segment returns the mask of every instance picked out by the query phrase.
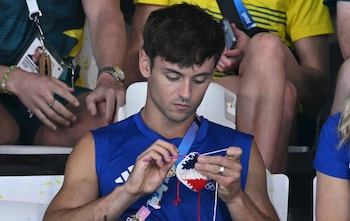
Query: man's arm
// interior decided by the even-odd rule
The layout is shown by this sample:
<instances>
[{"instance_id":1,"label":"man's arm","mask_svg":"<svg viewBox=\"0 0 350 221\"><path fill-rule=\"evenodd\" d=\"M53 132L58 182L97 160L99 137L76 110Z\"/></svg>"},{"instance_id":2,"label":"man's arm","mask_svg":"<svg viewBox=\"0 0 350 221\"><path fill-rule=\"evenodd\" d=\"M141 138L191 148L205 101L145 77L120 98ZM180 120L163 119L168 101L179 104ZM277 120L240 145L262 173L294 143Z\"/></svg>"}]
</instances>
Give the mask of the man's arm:
<instances>
[{"instance_id":1,"label":"man's arm","mask_svg":"<svg viewBox=\"0 0 350 221\"><path fill-rule=\"evenodd\" d=\"M87 20L89 25L93 54L97 64L98 69L109 66L112 67L117 66L123 69L123 65L125 57L127 41L126 30L124 18L120 8L120 1L108 0L100 1L86 0L82 0L84 9L87 16ZM117 81L108 73L102 73L98 78L96 88L87 98L87 104L88 108L93 115L97 114L97 110L96 105L101 102L106 102L106 113L105 120L106 124L117 120L117 111L125 102L125 89L123 83Z\"/></svg>"},{"instance_id":2,"label":"man's arm","mask_svg":"<svg viewBox=\"0 0 350 221\"><path fill-rule=\"evenodd\" d=\"M67 161L63 186L50 204L43 219L52 221L57 220L102 220L116 220L124 210L133 202L133 198L128 195L126 191L121 187L117 187L113 192L105 197L98 199L99 193L99 186L95 166L95 160L94 141L91 133L84 137L74 148Z\"/></svg>"},{"instance_id":3,"label":"man's arm","mask_svg":"<svg viewBox=\"0 0 350 221\"><path fill-rule=\"evenodd\" d=\"M219 156L209 156L199 155L195 168L204 175L214 180L218 183L218 195L228 207L232 220L239 221L262 220L277 221L278 217L270 201L267 193L266 174L263 161L255 143L253 143L250 154L249 161L249 168L245 190L242 190L241 185L241 180L242 164L239 162L242 154L242 149L237 147L232 147L228 148L225 157ZM223 167L224 170L218 173Z\"/></svg>"},{"instance_id":4,"label":"man's arm","mask_svg":"<svg viewBox=\"0 0 350 221\"><path fill-rule=\"evenodd\" d=\"M171 167L172 167L176 160L169 157L172 155L177 155L177 149L175 145L161 140L158 140L142 153L138 157L131 174L125 184L117 187L109 194L103 197L99 198L99 185L95 167L95 149L93 136L90 132L82 138L74 148L68 159L64 176L64 182L60 190L50 204L43 219L52 221L59 220L71 221L82 220L104 221L107 220L117 220L128 207L140 197L154 192L162 183ZM145 162L146 157L154 160Z\"/></svg>"},{"instance_id":5,"label":"man's arm","mask_svg":"<svg viewBox=\"0 0 350 221\"><path fill-rule=\"evenodd\" d=\"M142 46L143 42L143 35L142 37L143 27L149 14L153 11L164 7L162 6L146 4L136 4L136 6L132 22L130 33L127 50L127 55L125 65L125 69L126 77L125 81L126 87L132 83L139 81L144 81L145 79L141 74L139 70L138 59L138 53Z\"/></svg>"},{"instance_id":6,"label":"man's arm","mask_svg":"<svg viewBox=\"0 0 350 221\"><path fill-rule=\"evenodd\" d=\"M236 198L231 204L227 205L234 219L238 221L241 220L247 221L252 220L278 220L278 217L270 200L267 192L267 188L266 173L264 164L262 158L258 149L255 143L253 143L249 159L249 167L246 185L246 188L239 193Z\"/></svg>"},{"instance_id":7,"label":"man's arm","mask_svg":"<svg viewBox=\"0 0 350 221\"><path fill-rule=\"evenodd\" d=\"M337 32L339 43L344 59L349 59L350 57L350 2L348 1L337 1Z\"/></svg>"},{"instance_id":8,"label":"man's arm","mask_svg":"<svg viewBox=\"0 0 350 221\"><path fill-rule=\"evenodd\" d=\"M100 68L106 66L116 66L122 67L124 61L124 57L126 53L126 30L124 18L120 8L120 1L109 0L99 1L98 2L91 0L82 0L84 9L87 16L87 20L89 25L92 44L93 52L97 65Z\"/></svg>"},{"instance_id":9,"label":"man's arm","mask_svg":"<svg viewBox=\"0 0 350 221\"><path fill-rule=\"evenodd\" d=\"M342 221L350 220L350 212L349 208L350 202L350 192L349 188L350 182L349 180L332 177L322 173L317 172L317 177L316 210L316 219L319 221L333 220Z\"/></svg>"}]
</instances>

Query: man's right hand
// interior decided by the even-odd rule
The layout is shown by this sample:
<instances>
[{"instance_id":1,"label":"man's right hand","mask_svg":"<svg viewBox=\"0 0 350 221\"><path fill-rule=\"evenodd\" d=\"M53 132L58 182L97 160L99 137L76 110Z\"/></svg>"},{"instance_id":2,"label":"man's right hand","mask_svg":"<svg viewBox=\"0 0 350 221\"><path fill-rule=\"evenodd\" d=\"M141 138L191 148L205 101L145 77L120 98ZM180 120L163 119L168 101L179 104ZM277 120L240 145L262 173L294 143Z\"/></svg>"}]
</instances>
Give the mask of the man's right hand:
<instances>
[{"instance_id":1,"label":"man's right hand","mask_svg":"<svg viewBox=\"0 0 350 221\"><path fill-rule=\"evenodd\" d=\"M171 159L170 156L175 156L179 153L175 145L162 140L158 140L149 147L149 148L139 155L137 159L131 174L126 182L125 187L128 193L133 195L137 195L141 196L145 194L149 194L155 192L157 188L161 185L166 176L176 161L176 159Z\"/></svg>"}]
</instances>

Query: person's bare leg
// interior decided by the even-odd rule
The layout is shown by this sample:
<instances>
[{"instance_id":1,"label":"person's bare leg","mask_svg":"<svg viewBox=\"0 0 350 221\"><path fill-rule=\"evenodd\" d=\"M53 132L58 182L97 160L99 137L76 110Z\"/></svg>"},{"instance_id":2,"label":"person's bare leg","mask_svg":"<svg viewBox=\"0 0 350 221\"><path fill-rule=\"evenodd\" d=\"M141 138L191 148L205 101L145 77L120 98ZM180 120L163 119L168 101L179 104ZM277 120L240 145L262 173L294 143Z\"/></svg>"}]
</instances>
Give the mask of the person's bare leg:
<instances>
[{"instance_id":1,"label":"person's bare leg","mask_svg":"<svg viewBox=\"0 0 350 221\"><path fill-rule=\"evenodd\" d=\"M334 97L331 110L331 114L334 114L338 112L342 111L343 106L345 97L349 95L350 93L350 59L347 59L342 65L338 73L335 91Z\"/></svg>"},{"instance_id":2,"label":"person's bare leg","mask_svg":"<svg viewBox=\"0 0 350 221\"><path fill-rule=\"evenodd\" d=\"M9 112L0 104L0 132L0 145L9 145L14 144L17 142L19 135L19 129L17 124L15 120Z\"/></svg>"},{"instance_id":3,"label":"person's bare leg","mask_svg":"<svg viewBox=\"0 0 350 221\"><path fill-rule=\"evenodd\" d=\"M286 173L288 164L288 147L291 133L294 120L295 120L297 96L297 92L295 87L290 81L286 81L285 93L284 108L282 121L282 125L278 141L276 155L273 165L270 172L273 173Z\"/></svg>"},{"instance_id":4,"label":"person's bare leg","mask_svg":"<svg viewBox=\"0 0 350 221\"><path fill-rule=\"evenodd\" d=\"M245 132L252 133L255 137L267 169L271 170L274 161L276 157L277 146L282 124L285 84L285 67L283 50L281 50L282 42L277 37L270 34L260 34L250 40L250 45L242 62L240 68L240 74L242 78L240 89L237 98L237 129Z\"/></svg>"},{"instance_id":5,"label":"person's bare leg","mask_svg":"<svg viewBox=\"0 0 350 221\"><path fill-rule=\"evenodd\" d=\"M254 135L258 146L261 153L267 169L271 170L276 156L278 141L282 125L285 85L285 67L284 52L282 49L282 42L277 37L270 34L259 34L251 39L249 47L241 63L239 72L240 76L239 88L237 94L237 129L243 132L249 133ZM231 88L229 84L229 76L216 81L234 92L238 88Z\"/></svg>"},{"instance_id":6,"label":"person's bare leg","mask_svg":"<svg viewBox=\"0 0 350 221\"><path fill-rule=\"evenodd\" d=\"M73 147L79 139L89 131L105 125L104 122L104 104L102 103L98 105L98 115L94 116L91 115L86 108L85 99L88 93L85 93L78 96L80 102L80 106L76 108L68 104L69 109L73 111L73 112L78 118L76 122L72 126L68 127L58 126L57 130L53 130L44 125L39 128L35 136L34 140L34 144L38 145L55 146L62 146Z\"/></svg>"}]
</instances>

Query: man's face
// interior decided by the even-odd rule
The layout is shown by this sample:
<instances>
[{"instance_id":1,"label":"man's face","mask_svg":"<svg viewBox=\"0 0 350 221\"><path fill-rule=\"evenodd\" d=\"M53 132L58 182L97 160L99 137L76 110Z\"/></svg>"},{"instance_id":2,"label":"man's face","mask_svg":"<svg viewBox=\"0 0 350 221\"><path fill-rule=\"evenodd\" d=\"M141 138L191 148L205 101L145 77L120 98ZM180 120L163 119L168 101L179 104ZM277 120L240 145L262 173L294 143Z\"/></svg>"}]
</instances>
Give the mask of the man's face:
<instances>
[{"instance_id":1,"label":"man's face","mask_svg":"<svg viewBox=\"0 0 350 221\"><path fill-rule=\"evenodd\" d=\"M183 68L163 60L159 56L155 58L153 67L148 77L148 89L149 91L147 105L156 113L158 113L159 117L163 117L174 122L181 122L193 116L201 102L207 88L211 81L214 68L214 58L211 59L204 62L202 66L195 65L191 67L187 67Z\"/></svg>"},{"instance_id":2,"label":"man's face","mask_svg":"<svg viewBox=\"0 0 350 221\"><path fill-rule=\"evenodd\" d=\"M41 55L42 51L43 50L39 47L37 47L34 52L33 56L33 60L36 61L38 61Z\"/></svg>"}]
</instances>

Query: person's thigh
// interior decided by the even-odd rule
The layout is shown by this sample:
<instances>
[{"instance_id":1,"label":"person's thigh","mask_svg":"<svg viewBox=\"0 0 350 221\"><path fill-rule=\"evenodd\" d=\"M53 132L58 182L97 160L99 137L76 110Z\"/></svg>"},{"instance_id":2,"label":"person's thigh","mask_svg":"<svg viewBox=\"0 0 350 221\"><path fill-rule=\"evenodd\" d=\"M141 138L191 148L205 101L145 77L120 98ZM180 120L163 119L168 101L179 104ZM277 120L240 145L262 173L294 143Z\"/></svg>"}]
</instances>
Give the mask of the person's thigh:
<instances>
[{"instance_id":1,"label":"person's thigh","mask_svg":"<svg viewBox=\"0 0 350 221\"><path fill-rule=\"evenodd\" d=\"M0 144L14 144L17 142L19 135L19 129L15 119L13 117L8 111L1 103L0 106L0 132Z\"/></svg>"},{"instance_id":2,"label":"person's thigh","mask_svg":"<svg viewBox=\"0 0 350 221\"><path fill-rule=\"evenodd\" d=\"M78 140L84 135L91 130L104 126L105 104L104 102L98 104L98 115L92 116L86 107L86 103L85 98L91 92L85 91L78 96L77 96L80 102L80 107L75 107L70 104L65 105L71 112L77 116L77 120L69 126L58 125L57 130L53 130L44 125L40 126L37 131L34 138L34 144L40 145L57 146L67 146L71 147L75 145Z\"/></svg>"}]
</instances>

